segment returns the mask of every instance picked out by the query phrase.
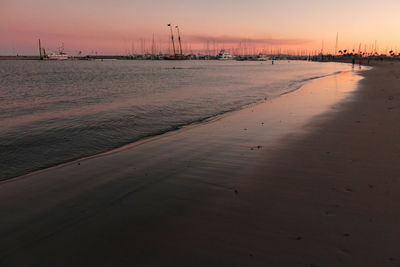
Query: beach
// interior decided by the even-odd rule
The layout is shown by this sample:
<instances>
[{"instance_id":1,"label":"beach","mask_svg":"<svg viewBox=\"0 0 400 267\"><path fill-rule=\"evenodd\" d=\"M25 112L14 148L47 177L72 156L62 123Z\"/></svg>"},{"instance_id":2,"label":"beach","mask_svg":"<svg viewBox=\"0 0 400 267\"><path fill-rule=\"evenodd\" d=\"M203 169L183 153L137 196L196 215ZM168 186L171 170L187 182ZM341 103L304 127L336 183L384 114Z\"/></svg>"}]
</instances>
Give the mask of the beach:
<instances>
[{"instance_id":1,"label":"beach","mask_svg":"<svg viewBox=\"0 0 400 267\"><path fill-rule=\"evenodd\" d=\"M374 69L358 74L350 71L310 81L298 90L258 104L165 134L140 141L111 152L90 157L0 182L0 266L61 266L82 265L125 266L248 266L396 266L400 264L399 208L400 202L399 174L400 144L397 140L400 129L398 123L400 96L397 90L400 73L400 64L374 63Z\"/></svg>"}]
</instances>

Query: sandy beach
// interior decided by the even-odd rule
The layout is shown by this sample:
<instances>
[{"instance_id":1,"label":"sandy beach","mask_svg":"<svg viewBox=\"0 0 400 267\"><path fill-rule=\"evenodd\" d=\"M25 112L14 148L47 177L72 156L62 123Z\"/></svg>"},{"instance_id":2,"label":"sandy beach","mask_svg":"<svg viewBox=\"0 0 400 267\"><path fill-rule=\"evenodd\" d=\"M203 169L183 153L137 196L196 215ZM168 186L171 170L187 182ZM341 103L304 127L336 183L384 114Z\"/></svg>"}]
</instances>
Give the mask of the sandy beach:
<instances>
[{"instance_id":1,"label":"sandy beach","mask_svg":"<svg viewBox=\"0 0 400 267\"><path fill-rule=\"evenodd\" d=\"M310 81L299 90L215 119L142 141L112 152L66 164L9 180L0 183L0 266L72 266L79 265L116 266L398 266L400 262L400 231L398 226L400 203L400 148L399 135L400 95L398 90L400 75L400 64L374 63L374 69L359 73L347 72Z\"/></svg>"}]
</instances>

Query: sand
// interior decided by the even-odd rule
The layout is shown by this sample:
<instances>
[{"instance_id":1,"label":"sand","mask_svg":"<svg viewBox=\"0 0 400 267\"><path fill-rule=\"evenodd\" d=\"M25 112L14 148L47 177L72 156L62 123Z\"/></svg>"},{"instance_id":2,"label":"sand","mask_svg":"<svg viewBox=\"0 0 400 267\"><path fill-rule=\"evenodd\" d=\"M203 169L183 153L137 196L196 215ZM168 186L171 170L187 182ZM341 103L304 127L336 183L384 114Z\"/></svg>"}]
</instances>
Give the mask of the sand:
<instances>
[{"instance_id":1,"label":"sand","mask_svg":"<svg viewBox=\"0 0 400 267\"><path fill-rule=\"evenodd\" d=\"M400 66L386 63L377 65L375 69L363 73L364 79L350 72L311 81L297 91L213 120L131 145L120 150L56 167L0 183L0 266L62 266L85 265L130 266L222 266L258 265L263 266L388 266L400 264L400 208L400 165L399 118L400 97L398 85Z\"/></svg>"}]
</instances>

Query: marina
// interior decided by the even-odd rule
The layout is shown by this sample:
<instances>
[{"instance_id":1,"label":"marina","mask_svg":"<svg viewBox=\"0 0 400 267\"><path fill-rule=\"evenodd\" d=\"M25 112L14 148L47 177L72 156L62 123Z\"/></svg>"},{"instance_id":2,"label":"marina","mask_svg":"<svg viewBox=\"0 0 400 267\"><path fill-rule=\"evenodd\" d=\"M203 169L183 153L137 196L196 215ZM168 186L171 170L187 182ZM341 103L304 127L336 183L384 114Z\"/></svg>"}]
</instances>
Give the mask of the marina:
<instances>
[{"instance_id":1,"label":"marina","mask_svg":"<svg viewBox=\"0 0 400 267\"><path fill-rule=\"evenodd\" d=\"M367 52L366 44L363 52L360 42L358 53L354 49L351 51L345 49L337 51L339 36L337 32L336 39L335 53L324 53L324 42L321 49L312 51L302 50L293 51L287 50L284 52L280 49L265 48L259 49L249 49L240 42L239 47L228 49L222 48L217 52L214 41L214 48L210 50L209 45L209 41L206 42L206 50L198 50L196 54L193 50L188 51L184 51L180 30L178 25L174 26L172 24L168 24L170 35L168 43L168 52L162 52L161 42L158 48L160 51L156 54L156 46L155 37L153 33L151 44L151 49L146 48L144 41L141 41L142 50L142 54L134 52L134 46L132 41L132 46L131 53L126 55L105 55L97 53L86 55L82 55L82 51L79 51L77 55L68 55L64 50L64 42L58 49L58 51L48 54L42 45L40 39L38 40L39 48L39 56L25 56L21 55L13 56L0 56L0 60L102 60L112 59L119 60L195 60L222 60L251 61L258 61L295 60L326 62L346 62L351 63L352 61L365 59L365 61L376 60L400 60L400 53L395 52L393 49L386 53L380 55L377 51L377 43L373 49ZM174 32L175 30L178 40L176 43ZM269 50L269 53L265 52Z\"/></svg>"}]
</instances>

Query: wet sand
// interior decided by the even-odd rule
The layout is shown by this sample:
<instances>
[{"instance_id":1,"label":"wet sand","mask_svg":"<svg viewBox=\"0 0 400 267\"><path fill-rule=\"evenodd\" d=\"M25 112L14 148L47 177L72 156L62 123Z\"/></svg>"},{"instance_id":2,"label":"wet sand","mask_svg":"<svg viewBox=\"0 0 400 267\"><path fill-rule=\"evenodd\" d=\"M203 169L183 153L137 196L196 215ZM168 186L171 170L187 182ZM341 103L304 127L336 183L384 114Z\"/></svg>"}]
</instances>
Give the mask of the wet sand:
<instances>
[{"instance_id":1,"label":"wet sand","mask_svg":"<svg viewBox=\"0 0 400 267\"><path fill-rule=\"evenodd\" d=\"M152 266L256 265L319 266L356 265L387 266L400 264L399 208L400 204L399 171L400 149L398 120L400 113L400 97L397 86L400 70L398 65L383 64L375 69L364 73L365 79L351 73L344 73L312 81L297 91L209 122L143 141L115 152L86 159L0 183L0 266L69 266L73 265Z\"/></svg>"}]
</instances>

